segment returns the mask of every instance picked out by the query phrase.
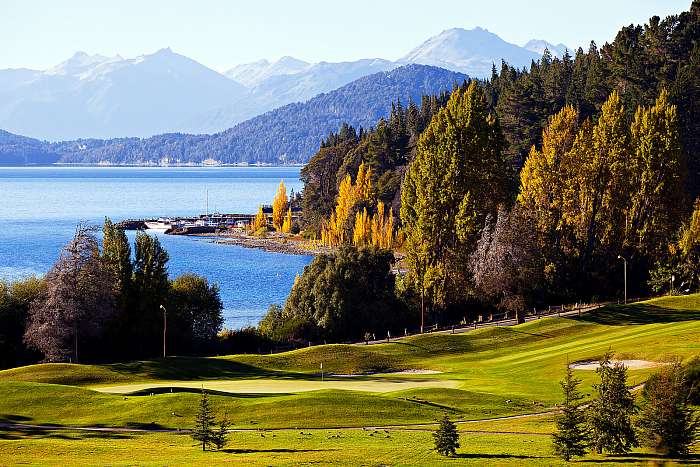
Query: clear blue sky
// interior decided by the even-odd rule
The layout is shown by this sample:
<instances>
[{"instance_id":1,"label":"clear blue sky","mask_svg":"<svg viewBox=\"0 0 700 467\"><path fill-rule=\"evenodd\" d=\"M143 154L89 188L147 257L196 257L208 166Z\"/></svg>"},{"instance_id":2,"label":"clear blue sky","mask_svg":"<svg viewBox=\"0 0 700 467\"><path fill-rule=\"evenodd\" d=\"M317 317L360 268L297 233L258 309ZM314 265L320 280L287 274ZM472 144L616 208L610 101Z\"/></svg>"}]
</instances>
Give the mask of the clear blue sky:
<instances>
[{"instance_id":1,"label":"clear blue sky","mask_svg":"<svg viewBox=\"0 0 700 467\"><path fill-rule=\"evenodd\" d=\"M545 39L554 43L562 42L573 48L586 45L592 39L601 44L612 39L619 27L632 23L643 23L652 15L664 16L686 10L691 0L407 0L212 0L63 0L0 0L0 68L23 67L44 69L62 61L77 51L130 57L168 47L217 70L224 70L236 64L267 58L274 59L287 54L309 61L336 61L372 57L397 59L429 37L451 27L470 28L480 26L498 34L507 41L521 45L531 38Z\"/></svg>"}]
</instances>

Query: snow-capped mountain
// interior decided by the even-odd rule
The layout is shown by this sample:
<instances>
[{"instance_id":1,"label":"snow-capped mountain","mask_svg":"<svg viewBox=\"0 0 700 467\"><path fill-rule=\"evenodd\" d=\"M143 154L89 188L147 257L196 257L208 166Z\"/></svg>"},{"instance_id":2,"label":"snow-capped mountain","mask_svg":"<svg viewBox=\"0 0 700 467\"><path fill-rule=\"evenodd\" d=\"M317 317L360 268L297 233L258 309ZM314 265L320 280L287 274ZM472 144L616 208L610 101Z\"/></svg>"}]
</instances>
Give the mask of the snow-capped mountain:
<instances>
[{"instance_id":1,"label":"snow-capped mountain","mask_svg":"<svg viewBox=\"0 0 700 467\"><path fill-rule=\"evenodd\" d=\"M15 133L52 140L70 139L84 137L145 136L166 132L190 130L183 123L192 117L221 106L222 102L240 100L248 93L243 86L196 62L169 49L163 49L155 53L130 59L111 58L79 52L68 60L46 71L16 70L0 70L0 127Z\"/></svg>"},{"instance_id":2,"label":"snow-capped mountain","mask_svg":"<svg viewBox=\"0 0 700 467\"><path fill-rule=\"evenodd\" d=\"M224 74L231 79L240 83L247 87L253 87L268 78L273 76L290 75L302 72L313 66L309 63L292 57L286 56L276 61L272 62L263 59L255 62L238 65L227 71Z\"/></svg>"},{"instance_id":3,"label":"snow-capped mountain","mask_svg":"<svg viewBox=\"0 0 700 467\"><path fill-rule=\"evenodd\" d=\"M530 65L531 61L539 59L541 55L505 41L495 34L485 29L478 27L470 30L458 28L446 30L424 42L401 59L400 63L413 63L437 66L468 74L473 77L482 78L490 76L494 64L500 68L501 59L518 68Z\"/></svg>"},{"instance_id":4,"label":"snow-capped mountain","mask_svg":"<svg viewBox=\"0 0 700 467\"><path fill-rule=\"evenodd\" d=\"M532 39L522 47L530 51L538 54L543 56L545 48L549 50L553 57L557 57L561 59L567 51L573 56L574 53L572 49L561 43L557 45L553 45L552 43L542 40Z\"/></svg>"},{"instance_id":5,"label":"snow-capped mountain","mask_svg":"<svg viewBox=\"0 0 700 467\"><path fill-rule=\"evenodd\" d=\"M67 140L79 138L109 138L125 136L149 136L167 132L215 133L270 110L295 102L302 102L339 88L359 78L408 64L433 65L479 78L490 76L492 65L500 66L501 60L518 67L525 67L538 58L546 46L555 56L563 53L564 46L553 46L543 41L530 41L526 47L519 47L482 28L447 30L427 40L398 61L391 61L379 58L342 62L309 63L292 57L285 57L272 62L265 60L236 66L222 74L168 49L133 58L109 57L79 52L64 62L44 71L21 69L0 70L0 127L14 133L49 140Z\"/></svg>"}]
</instances>

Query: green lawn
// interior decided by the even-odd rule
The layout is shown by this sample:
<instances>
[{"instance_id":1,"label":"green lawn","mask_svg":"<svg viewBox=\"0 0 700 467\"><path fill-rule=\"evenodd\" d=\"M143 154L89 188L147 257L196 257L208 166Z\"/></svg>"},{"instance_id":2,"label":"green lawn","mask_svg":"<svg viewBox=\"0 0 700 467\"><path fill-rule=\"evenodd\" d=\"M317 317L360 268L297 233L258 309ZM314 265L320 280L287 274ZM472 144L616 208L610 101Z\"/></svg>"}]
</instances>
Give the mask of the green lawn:
<instances>
[{"instance_id":1,"label":"green lawn","mask_svg":"<svg viewBox=\"0 0 700 467\"><path fill-rule=\"evenodd\" d=\"M262 463L274 457L276 463L339 462L347 455L348 463L393 464L436 463L425 427L411 426L381 441L360 431L341 430L341 437L327 440L316 431L299 439L298 429L432 424L446 412L455 420L468 421L551 410L560 399L559 383L567 362L596 359L611 347L617 358L659 361L684 360L700 354L700 295L657 299L624 306L610 306L578 318L547 318L518 326L479 329L462 334L421 335L379 345L333 345L313 347L275 355L237 355L214 358L178 358L110 365L36 365L0 372L0 422L49 423L64 425L191 428L201 385L212 389L212 402L218 413L226 413L236 428L289 429L264 438L246 432L233 435L246 452L236 452L233 459ZM551 466L549 433L554 429L551 415L523 419L462 423L460 429L486 433L465 433L464 454L477 453L483 457L465 457L447 462L520 464L527 455L529 461ZM162 455L188 463L201 461L187 437L170 434L130 435L127 440L81 434L82 444L99 455L113 455L117 465L121 448L140 456L138 463L159 463ZM49 464L52 454L71 447L77 436L10 434L0 441L0 460L14 448ZM629 370L630 384L642 383L654 369ZM575 371L584 382L583 393L589 394L595 371ZM400 370L435 370L434 374L365 374ZM215 462L227 462L226 453L210 453ZM167 445L163 452L153 453L150 445ZM321 362L327 372L323 382L318 374ZM363 375L353 377L331 376L327 373Z\"/></svg>"},{"instance_id":2,"label":"green lawn","mask_svg":"<svg viewBox=\"0 0 700 467\"><path fill-rule=\"evenodd\" d=\"M456 458L443 458L432 450L432 437L430 432L383 430L295 430L231 433L230 446L221 452L202 452L188 436L183 434L116 434L61 432L0 432L0 464L56 465L218 465L229 464L259 466L277 465L286 466L309 465L390 465L394 466L437 465L466 465L477 466L490 465L519 466L523 465L546 466L568 465L552 455L549 435L461 433L461 447ZM584 461L601 465L640 464L656 460L662 462L666 460L642 450L629 456L613 457L588 455ZM665 465L686 465L700 462L699 457L681 463L671 462Z\"/></svg>"}]
</instances>

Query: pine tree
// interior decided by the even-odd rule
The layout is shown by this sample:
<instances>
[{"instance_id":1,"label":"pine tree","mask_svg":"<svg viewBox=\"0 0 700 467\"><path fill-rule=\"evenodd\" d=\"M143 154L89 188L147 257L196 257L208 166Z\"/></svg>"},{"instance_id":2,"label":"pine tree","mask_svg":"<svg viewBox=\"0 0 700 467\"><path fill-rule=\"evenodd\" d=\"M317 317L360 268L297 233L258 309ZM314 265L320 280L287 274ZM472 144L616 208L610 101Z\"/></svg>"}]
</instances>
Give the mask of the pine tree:
<instances>
[{"instance_id":1,"label":"pine tree","mask_svg":"<svg viewBox=\"0 0 700 467\"><path fill-rule=\"evenodd\" d=\"M557 419L557 431L553 436L553 441L556 454L568 462L572 457L585 455L588 439L585 412L580 406L582 397L577 388L580 385L581 381L573 376L573 372L567 362L566 375L564 380L560 382L564 397L562 408L562 412Z\"/></svg>"},{"instance_id":2,"label":"pine tree","mask_svg":"<svg viewBox=\"0 0 700 467\"><path fill-rule=\"evenodd\" d=\"M460 447L459 440L459 436L456 425L445 415L443 419L439 422L439 427L433 434L435 445L435 450L443 456L453 456L456 454L456 450Z\"/></svg>"},{"instance_id":3,"label":"pine tree","mask_svg":"<svg viewBox=\"0 0 700 467\"><path fill-rule=\"evenodd\" d=\"M644 403L638 424L644 444L657 450L672 456L686 456L689 452L689 448L696 438L700 425L697 419L693 417L693 412L688 406L688 389L682 367L677 363L665 368L648 380L644 389Z\"/></svg>"},{"instance_id":4,"label":"pine tree","mask_svg":"<svg viewBox=\"0 0 700 467\"><path fill-rule=\"evenodd\" d=\"M631 419L636 411L634 398L627 387L627 369L622 363L611 364L611 353L607 352L600 360L599 367L596 371L600 379L599 383L593 386L598 395L589 406L589 424L591 431L591 444L597 453L605 451L614 454L624 454L638 445Z\"/></svg>"},{"instance_id":5,"label":"pine tree","mask_svg":"<svg viewBox=\"0 0 700 467\"><path fill-rule=\"evenodd\" d=\"M123 229L106 217L103 225L102 258L106 266L110 268L116 280L114 286L116 302L118 310L125 310L132 290L132 285L133 265L131 261L131 250L129 242Z\"/></svg>"},{"instance_id":6,"label":"pine tree","mask_svg":"<svg viewBox=\"0 0 700 467\"><path fill-rule=\"evenodd\" d=\"M230 425L229 420L225 417L219 421L217 429L213 433L213 437L212 441L217 450L223 449L228 443L228 429Z\"/></svg>"},{"instance_id":7,"label":"pine tree","mask_svg":"<svg viewBox=\"0 0 700 467\"><path fill-rule=\"evenodd\" d=\"M199 409L195 421L195 427L190 436L201 444L203 452L204 451L213 444L215 439L214 426L215 419L209 400L207 392L202 387Z\"/></svg>"},{"instance_id":8,"label":"pine tree","mask_svg":"<svg viewBox=\"0 0 700 467\"><path fill-rule=\"evenodd\" d=\"M274 198L272 208L273 208L272 219L274 228L278 231L282 231L285 214L287 211L289 205L289 201L287 196L286 187L283 180L279 185L277 193Z\"/></svg>"}]
</instances>

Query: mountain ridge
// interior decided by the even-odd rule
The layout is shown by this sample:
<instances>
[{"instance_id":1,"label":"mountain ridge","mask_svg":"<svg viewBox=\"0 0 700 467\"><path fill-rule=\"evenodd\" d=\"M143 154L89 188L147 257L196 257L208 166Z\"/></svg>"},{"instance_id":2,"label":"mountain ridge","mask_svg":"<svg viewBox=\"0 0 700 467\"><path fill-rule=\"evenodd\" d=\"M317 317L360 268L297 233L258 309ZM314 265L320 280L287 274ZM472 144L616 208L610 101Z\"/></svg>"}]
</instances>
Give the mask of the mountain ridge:
<instances>
[{"instance_id":1,"label":"mountain ridge","mask_svg":"<svg viewBox=\"0 0 700 467\"><path fill-rule=\"evenodd\" d=\"M0 135L0 166L10 161L28 160L30 156L47 161L81 164L143 165L204 163L208 161L224 164L283 164L304 163L317 151L322 139L345 123L358 127L370 128L381 118L389 115L392 101L400 100L405 103L420 100L421 96L449 92L453 86L469 78L465 75L431 66L407 65L397 69L362 77L336 90L317 96L305 103L292 103L241 123L228 130L211 135L167 133L147 138L85 139L52 143L5 133ZM23 160L17 147L27 149ZM43 163L32 160L24 163Z\"/></svg>"},{"instance_id":2,"label":"mountain ridge","mask_svg":"<svg viewBox=\"0 0 700 467\"><path fill-rule=\"evenodd\" d=\"M481 28L467 30L455 28L432 37L398 61L375 58L344 62L325 62L311 63L288 56L275 61L260 60L251 64L242 64L220 73L168 48L131 58L113 57L79 52L48 70L10 69L0 71L0 127L14 133L55 141L83 138L145 137L172 132L212 134L226 129L263 113L291 103L307 101L317 95L337 89L361 77L413 63L432 65L478 77L490 76L492 62L499 65L502 58L519 67L527 66L537 54L504 41L495 34ZM495 44L491 56L484 51L483 44ZM419 49L427 43L432 45L431 50Z\"/></svg>"}]
</instances>

